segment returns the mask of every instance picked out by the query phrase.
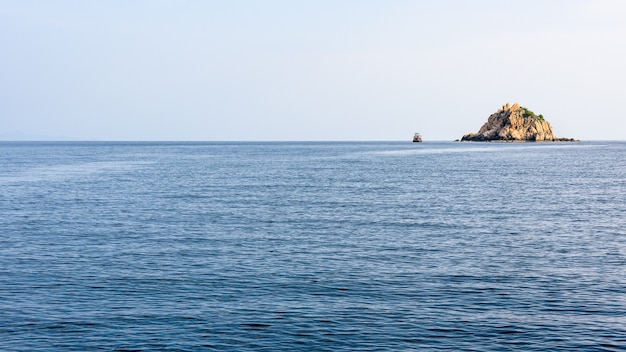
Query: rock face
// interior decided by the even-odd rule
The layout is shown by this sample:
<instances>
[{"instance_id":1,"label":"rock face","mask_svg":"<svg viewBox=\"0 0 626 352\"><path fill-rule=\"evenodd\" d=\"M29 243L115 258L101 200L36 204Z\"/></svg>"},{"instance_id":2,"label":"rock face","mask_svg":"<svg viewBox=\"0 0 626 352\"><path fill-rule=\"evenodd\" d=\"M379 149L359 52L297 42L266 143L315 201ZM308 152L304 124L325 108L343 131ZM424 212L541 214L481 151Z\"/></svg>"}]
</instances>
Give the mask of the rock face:
<instances>
[{"instance_id":1,"label":"rock face","mask_svg":"<svg viewBox=\"0 0 626 352\"><path fill-rule=\"evenodd\" d=\"M544 119L542 115L535 115L535 113L516 103L511 106L507 103L500 109L489 117L487 121L480 129L477 133L470 133L463 136L461 141L577 141L570 138L560 138L555 135L549 122Z\"/></svg>"}]
</instances>

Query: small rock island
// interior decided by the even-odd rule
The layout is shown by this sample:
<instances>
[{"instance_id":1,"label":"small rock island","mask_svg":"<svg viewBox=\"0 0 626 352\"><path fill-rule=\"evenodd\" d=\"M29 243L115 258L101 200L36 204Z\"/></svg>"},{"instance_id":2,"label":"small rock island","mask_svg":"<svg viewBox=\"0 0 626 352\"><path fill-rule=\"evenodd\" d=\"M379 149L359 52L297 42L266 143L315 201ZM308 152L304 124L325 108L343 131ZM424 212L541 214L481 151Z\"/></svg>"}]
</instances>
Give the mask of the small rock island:
<instances>
[{"instance_id":1,"label":"small rock island","mask_svg":"<svg viewBox=\"0 0 626 352\"><path fill-rule=\"evenodd\" d=\"M528 142L551 141L574 142L579 140L571 138L560 138L555 135L549 122L544 119L543 115L537 115L525 107L521 106L517 103L511 105L507 102L501 109L489 116L488 120L480 129L477 133L470 133L463 136L461 141L475 141L484 142L493 141Z\"/></svg>"}]
</instances>

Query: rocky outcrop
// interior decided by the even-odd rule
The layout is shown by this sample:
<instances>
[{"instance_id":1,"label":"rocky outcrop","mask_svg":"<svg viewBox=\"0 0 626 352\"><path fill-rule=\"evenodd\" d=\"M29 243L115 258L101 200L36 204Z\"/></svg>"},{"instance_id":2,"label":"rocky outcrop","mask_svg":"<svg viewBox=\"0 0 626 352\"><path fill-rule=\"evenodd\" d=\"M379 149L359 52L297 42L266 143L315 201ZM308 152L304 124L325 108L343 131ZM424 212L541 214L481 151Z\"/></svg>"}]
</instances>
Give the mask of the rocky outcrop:
<instances>
[{"instance_id":1,"label":"rocky outcrop","mask_svg":"<svg viewBox=\"0 0 626 352\"><path fill-rule=\"evenodd\" d=\"M485 124L480 129L477 133L470 133L463 136L461 141L565 141L578 141L570 138L560 138L555 135L549 122L545 120L542 115L538 115L526 108L516 103L511 106L507 103L495 113L490 116Z\"/></svg>"}]
</instances>

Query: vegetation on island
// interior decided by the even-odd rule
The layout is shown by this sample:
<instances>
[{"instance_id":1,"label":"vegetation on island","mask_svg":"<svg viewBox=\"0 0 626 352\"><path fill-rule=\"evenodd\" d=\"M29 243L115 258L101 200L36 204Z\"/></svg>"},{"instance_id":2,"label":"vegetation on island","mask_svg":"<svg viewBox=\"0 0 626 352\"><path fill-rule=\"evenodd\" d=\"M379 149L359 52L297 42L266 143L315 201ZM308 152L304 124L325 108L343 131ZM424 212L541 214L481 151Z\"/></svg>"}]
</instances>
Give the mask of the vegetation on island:
<instances>
[{"instance_id":1,"label":"vegetation on island","mask_svg":"<svg viewBox=\"0 0 626 352\"><path fill-rule=\"evenodd\" d=\"M540 121L544 121L545 119L543 115L541 114L537 115L532 111L525 107L521 106L519 107L524 111L523 113L523 117L531 117L535 118Z\"/></svg>"},{"instance_id":2,"label":"vegetation on island","mask_svg":"<svg viewBox=\"0 0 626 352\"><path fill-rule=\"evenodd\" d=\"M494 141L524 141L533 142L564 141L573 142L578 140L571 138L557 137L553 132L551 124L547 122L542 114L538 114L516 103L512 105L508 102L494 113L489 116L486 123L484 123L477 133L470 133L463 136L461 141L481 142Z\"/></svg>"}]
</instances>

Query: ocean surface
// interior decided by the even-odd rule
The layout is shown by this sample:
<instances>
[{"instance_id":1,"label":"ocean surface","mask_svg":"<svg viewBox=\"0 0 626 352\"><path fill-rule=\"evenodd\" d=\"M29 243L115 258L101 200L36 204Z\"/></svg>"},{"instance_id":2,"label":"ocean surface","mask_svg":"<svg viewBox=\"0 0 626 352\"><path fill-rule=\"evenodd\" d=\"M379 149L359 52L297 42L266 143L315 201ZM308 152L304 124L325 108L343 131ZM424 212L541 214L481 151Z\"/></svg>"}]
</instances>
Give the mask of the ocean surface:
<instances>
[{"instance_id":1,"label":"ocean surface","mask_svg":"<svg viewBox=\"0 0 626 352\"><path fill-rule=\"evenodd\" d=\"M625 351L626 347L626 142L536 143L464 143L423 142L285 143L103 143L0 142L0 351L268 351Z\"/></svg>"}]
</instances>

